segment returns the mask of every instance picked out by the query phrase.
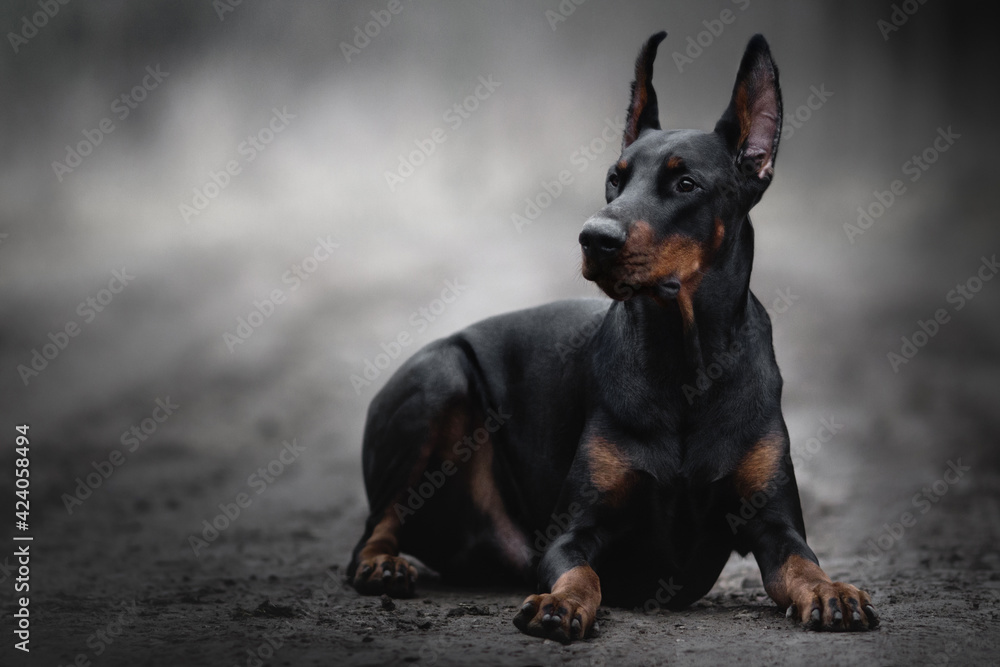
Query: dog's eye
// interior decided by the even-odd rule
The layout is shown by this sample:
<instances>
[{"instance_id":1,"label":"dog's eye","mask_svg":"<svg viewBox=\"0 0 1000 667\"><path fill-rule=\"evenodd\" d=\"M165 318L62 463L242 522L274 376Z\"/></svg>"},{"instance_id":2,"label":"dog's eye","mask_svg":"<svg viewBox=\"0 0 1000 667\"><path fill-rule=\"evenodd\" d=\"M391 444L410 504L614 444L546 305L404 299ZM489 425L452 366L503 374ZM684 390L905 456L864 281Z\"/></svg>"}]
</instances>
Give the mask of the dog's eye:
<instances>
[{"instance_id":1,"label":"dog's eye","mask_svg":"<svg viewBox=\"0 0 1000 667\"><path fill-rule=\"evenodd\" d=\"M677 189L682 192L690 192L694 190L696 186L696 184L691 178L687 177L683 177L678 181L677 185Z\"/></svg>"},{"instance_id":2,"label":"dog's eye","mask_svg":"<svg viewBox=\"0 0 1000 667\"><path fill-rule=\"evenodd\" d=\"M619 179L618 174L613 172L609 176L609 182L612 187L617 188L619 185Z\"/></svg>"}]
</instances>

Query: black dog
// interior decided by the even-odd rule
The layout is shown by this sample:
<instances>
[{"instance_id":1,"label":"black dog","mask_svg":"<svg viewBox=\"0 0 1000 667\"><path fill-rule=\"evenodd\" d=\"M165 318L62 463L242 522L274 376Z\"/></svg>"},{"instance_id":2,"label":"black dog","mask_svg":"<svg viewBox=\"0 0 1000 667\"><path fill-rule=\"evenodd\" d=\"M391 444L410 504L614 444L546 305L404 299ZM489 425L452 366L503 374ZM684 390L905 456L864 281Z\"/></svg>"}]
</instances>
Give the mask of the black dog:
<instances>
[{"instance_id":1,"label":"black dog","mask_svg":"<svg viewBox=\"0 0 1000 667\"><path fill-rule=\"evenodd\" d=\"M768 314L749 289L755 239L748 215L771 181L783 116L777 72L766 41L758 34L747 44L729 105L713 131L661 131L651 70L662 32L649 38L638 57L620 160L607 172L606 206L586 222L580 235L584 277L597 283L614 301L566 301L488 319L425 347L409 359L371 402L364 439L363 466L371 513L348 570L355 587L364 594L412 595L417 570L398 554L406 550L453 581L480 582L516 579L537 581L539 593L528 597L513 623L526 633L567 641L592 634L599 603L682 608L709 592L732 551L755 554L768 595L810 629L863 630L878 625L869 596L850 584L831 582L807 543L780 400L783 383L774 358Z\"/></svg>"}]
</instances>

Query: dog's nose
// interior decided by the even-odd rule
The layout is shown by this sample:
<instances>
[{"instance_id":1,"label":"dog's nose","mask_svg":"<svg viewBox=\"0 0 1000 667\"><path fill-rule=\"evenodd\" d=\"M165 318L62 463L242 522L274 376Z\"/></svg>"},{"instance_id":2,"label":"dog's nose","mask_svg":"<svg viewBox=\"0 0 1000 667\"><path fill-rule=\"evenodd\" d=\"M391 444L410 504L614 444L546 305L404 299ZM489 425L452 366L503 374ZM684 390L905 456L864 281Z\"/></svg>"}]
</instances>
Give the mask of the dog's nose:
<instances>
[{"instance_id":1,"label":"dog's nose","mask_svg":"<svg viewBox=\"0 0 1000 667\"><path fill-rule=\"evenodd\" d=\"M579 237L579 241L586 257L594 259L604 259L614 256L624 246L626 239L626 232L618 222L605 218L592 218L585 223Z\"/></svg>"}]
</instances>

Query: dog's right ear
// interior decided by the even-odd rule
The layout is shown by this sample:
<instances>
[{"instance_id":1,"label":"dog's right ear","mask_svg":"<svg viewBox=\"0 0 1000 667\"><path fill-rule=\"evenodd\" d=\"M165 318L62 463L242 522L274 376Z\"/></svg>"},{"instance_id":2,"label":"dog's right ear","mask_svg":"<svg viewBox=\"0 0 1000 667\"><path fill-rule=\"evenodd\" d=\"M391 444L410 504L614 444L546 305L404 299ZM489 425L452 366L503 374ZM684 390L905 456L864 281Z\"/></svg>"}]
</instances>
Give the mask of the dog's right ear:
<instances>
[{"instance_id":1,"label":"dog's right ear","mask_svg":"<svg viewBox=\"0 0 1000 667\"><path fill-rule=\"evenodd\" d=\"M747 46L739 69L729 105L714 130L723 137L740 171L762 191L771 180L782 127L782 102L777 68L773 60L766 40L759 34L752 37Z\"/></svg>"},{"instance_id":2,"label":"dog's right ear","mask_svg":"<svg viewBox=\"0 0 1000 667\"><path fill-rule=\"evenodd\" d=\"M667 36L667 32L662 31L651 36L643 46L640 51L635 64L635 78L631 87L631 97L622 144L622 152L637 139L644 129L660 129L656 94L652 84L653 64L659 43Z\"/></svg>"}]
</instances>

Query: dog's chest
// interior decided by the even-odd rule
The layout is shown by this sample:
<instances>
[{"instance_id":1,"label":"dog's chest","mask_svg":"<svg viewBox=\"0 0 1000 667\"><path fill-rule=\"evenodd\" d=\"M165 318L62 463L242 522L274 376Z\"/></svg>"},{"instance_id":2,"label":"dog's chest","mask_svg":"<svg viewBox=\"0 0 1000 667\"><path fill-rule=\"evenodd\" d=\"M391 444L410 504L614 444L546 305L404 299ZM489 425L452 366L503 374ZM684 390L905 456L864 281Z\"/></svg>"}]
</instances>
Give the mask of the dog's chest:
<instances>
[{"instance_id":1,"label":"dog's chest","mask_svg":"<svg viewBox=\"0 0 1000 667\"><path fill-rule=\"evenodd\" d=\"M724 424L711 424L687 434L664 434L628 448L632 466L647 475L655 485L671 489L676 488L695 489L710 485L723 479L734 471L745 448L740 438Z\"/></svg>"}]
</instances>

